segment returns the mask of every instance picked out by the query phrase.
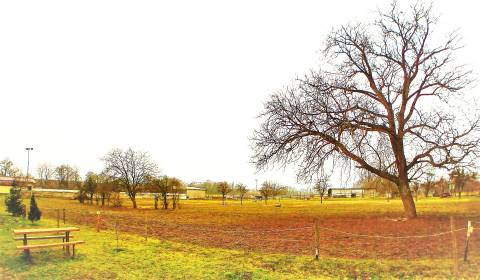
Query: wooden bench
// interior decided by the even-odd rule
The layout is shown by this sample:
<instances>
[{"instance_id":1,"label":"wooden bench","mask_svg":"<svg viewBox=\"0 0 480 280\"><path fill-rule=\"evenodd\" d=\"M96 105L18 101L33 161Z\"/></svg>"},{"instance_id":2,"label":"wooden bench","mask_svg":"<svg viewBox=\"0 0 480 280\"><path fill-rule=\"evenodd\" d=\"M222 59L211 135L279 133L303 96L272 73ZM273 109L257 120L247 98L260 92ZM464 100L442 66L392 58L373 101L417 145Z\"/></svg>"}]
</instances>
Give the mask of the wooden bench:
<instances>
[{"instance_id":1,"label":"wooden bench","mask_svg":"<svg viewBox=\"0 0 480 280\"><path fill-rule=\"evenodd\" d=\"M22 250L38 249L43 248L55 247L59 247L72 246L72 255L74 258L75 254L75 245L79 244L83 244L86 242L82 240L78 240L80 241L63 242L57 243L37 244L25 245L21 245L17 246L17 249Z\"/></svg>"},{"instance_id":2,"label":"wooden bench","mask_svg":"<svg viewBox=\"0 0 480 280\"><path fill-rule=\"evenodd\" d=\"M71 236L70 233L74 231L79 231L79 228L73 227L65 227L63 228L53 228L31 229L17 229L13 231L15 235L23 235L23 237L14 237L14 240L23 241L23 245L16 246L18 250L23 250L26 256L30 258L30 250L33 249L45 248L54 247L63 247L67 255L70 255L70 246L72 246L73 252L72 252L75 257L75 245L82 244L86 242L81 240L77 241L70 241ZM28 240L45 240L47 239L62 239L62 242L53 243L37 244L28 244ZM43 233L53 233L56 235L38 236L28 236L34 234L40 234Z\"/></svg>"},{"instance_id":3,"label":"wooden bench","mask_svg":"<svg viewBox=\"0 0 480 280\"><path fill-rule=\"evenodd\" d=\"M54 235L50 236L33 236L27 237L27 240L36 240L53 239L62 239L62 242L66 242L65 241L66 236L64 235ZM18 241L23 240L24 240L24 237L14 237L14 240ZM74 236L72 235L70 235L69 238L74 238Z\"/></svg>"}]
</instances>

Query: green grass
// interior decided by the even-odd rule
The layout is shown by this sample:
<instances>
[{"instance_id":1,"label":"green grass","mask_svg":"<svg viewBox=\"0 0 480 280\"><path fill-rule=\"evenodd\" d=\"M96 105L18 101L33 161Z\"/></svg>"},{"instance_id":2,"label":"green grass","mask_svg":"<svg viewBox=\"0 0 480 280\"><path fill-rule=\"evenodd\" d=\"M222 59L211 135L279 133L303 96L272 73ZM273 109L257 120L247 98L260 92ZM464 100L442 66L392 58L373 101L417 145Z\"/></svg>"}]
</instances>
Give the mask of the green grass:
<instances>
[{"instance_id":1,"label":"green grass","mask_svg":"<svg viewBox=\"0 0 480 280\"><path fill-rule=\"evenodd\" d=\"M315 261L312 256L295 256L283 254L270 254L202 247L188 244L152 239L147 241L140 235L120 233L120 250L116 251L116 241L114 231L104 231L97 233L94 229L82 225L80 233L75 233L75 240L85 240L86 244L78 246L78 256L73 259L64 256L61 248L51 248L32 252L32 264L23 260L22 253L17 251L12 236L12 229L23 227L56 227L56 221L45 219L34 225L20 218L14 218L6 214L2 202L0 208L0 279L78 279L315 279L336 278L347 279L369 277L373 279L410 278L436 278L440 279L451 278L451 260L394 260L388 261L339 259L335 258L323 258L319 261ZM463 278L480 279L478 270L480 259L472 259L470 265L461 266ZM352 202L337 202L348 204Z\"/></svg>"},{"instance_id":2,"label":"green grass","mask_svg":"<svg viewBox=\"0 0 480 280\"><path fill-rule=\"evenodd\" d=\"M9 186L0 186L0 194L8 194L10 190L11 187Z\"/></svg>"}]
</instances>

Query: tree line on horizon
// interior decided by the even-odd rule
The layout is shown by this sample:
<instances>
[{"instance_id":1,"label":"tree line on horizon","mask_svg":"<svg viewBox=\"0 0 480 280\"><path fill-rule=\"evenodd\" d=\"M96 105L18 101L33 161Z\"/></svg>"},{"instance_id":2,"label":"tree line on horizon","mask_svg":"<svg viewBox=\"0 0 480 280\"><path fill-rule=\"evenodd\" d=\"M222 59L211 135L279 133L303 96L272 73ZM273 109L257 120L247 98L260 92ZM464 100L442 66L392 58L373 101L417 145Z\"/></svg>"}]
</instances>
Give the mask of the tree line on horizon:
<instances>
[{"instance_id":1,"label":"tree line on horizon","mask_svg":"<svg viewBox=\"0 0 480 280\"><path fill-rule=\"evenodd\" d=\"M176 209L181 195L185 194L187 186L204 188L208 195L221 196L222 204L231 195L237 195L242 205L245 197L250 191L246 185L241 183L216 182L208 180L202 183L193 183L187 184L178 178L161 175L157 164L152 160L147 152L137 151L130 148L124 150L116 148L107 153L102 159L104 167L100 173L89 171L82 178L78 168L67 164L56 166L46 163L39 164L36 169L37 176L36 181L36 186L42 188L79 190L76 199L81 203L89 202L93 204L95 200L98 205L105 206L121 206L120 192L124 192L132 202L133 208L137 208L137 194L142 193L152 193L154 202L154 208L158 210L159 204L164 209ZM272 181L265 181L258 192L265 201L272 197L285 194L288 188ZM17 178L24 176L9 158L0 161L0 175Z\"/></svg>"}]
</instances>

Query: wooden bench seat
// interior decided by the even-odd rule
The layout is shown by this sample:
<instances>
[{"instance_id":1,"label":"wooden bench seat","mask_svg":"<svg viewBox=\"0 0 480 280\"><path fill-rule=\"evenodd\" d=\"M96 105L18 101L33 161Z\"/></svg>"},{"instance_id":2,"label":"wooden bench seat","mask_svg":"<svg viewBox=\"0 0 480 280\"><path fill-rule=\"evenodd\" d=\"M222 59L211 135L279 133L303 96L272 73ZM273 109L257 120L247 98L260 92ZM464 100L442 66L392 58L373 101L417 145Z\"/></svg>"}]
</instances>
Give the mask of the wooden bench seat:
<instances>
[{"instance_id":1,"label":"wooden bench seat","mask_svg":"<svg viewBox=\"0 0 480 280\"><path fill-rule=\"evenodd\" d=\"M78 240L78 241L65 242L55 243L41 244L21 245L16 246L17 249L20 250L25 250L36 249L52 247L59 247L72 246L73 250L73 256L75 256L75 245L79 244L83 244L86 242L82 240Z\"/></svg>"},{"instance_id":2,"label":"wooden bench seat","mask_svg":"<svg viewBox=\"0 0 480 280\"><path fill-rule=\"evenodd\" d=\"M70 247L74 248L73 249L73 257L75 254L75 245L82 244L86 242L82 240L76 241L69 240L74 236L70 236L71 232L77 231L81 230L77 227L65 227L61 228L60 227L56 228L32 228L14 229L13 232L18 237L14 237L14 240L19 241L23 241L23 244L15 247L19 250L23 250L26 257L30 260L30 250L33 249L45 248L54 247L62 247L67 255L70 255ZM28 240L43 240L46 239L61 239L63 242L40 244L28 244ZM44 234L46 233L50 235L37 236L37 234Z\"/></svg>"},{"instance_id":3,"label":"wooden bench seat","mask_svg":"<svg viewBox=\"0 0 480 280\"><path fill-rule=\"evenodd\" d=\"M65 235L54 235L50 236L32 236L25 238L28 240L35 240L52 239L65 239ZM19 241L26 239L23 237L14 237L14 240L21 240ZM73 238L75 236L70 235L69 238Z\"/></svg>"}]
</instances>

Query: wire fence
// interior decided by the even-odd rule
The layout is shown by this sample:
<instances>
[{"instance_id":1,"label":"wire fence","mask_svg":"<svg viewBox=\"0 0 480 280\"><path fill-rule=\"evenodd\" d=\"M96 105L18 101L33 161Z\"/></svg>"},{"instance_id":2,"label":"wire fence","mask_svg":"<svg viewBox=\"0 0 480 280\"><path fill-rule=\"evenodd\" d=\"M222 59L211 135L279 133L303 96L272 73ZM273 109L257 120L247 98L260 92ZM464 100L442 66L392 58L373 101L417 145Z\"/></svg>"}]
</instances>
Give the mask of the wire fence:
<instances>
[{"instance_id":1,"label":"wire fence","mask_svg":"<svg viewBox=\"0 0 480 280\"><path fill-rule=\"evenodd\" d=\"M279 251L290 246L297 248L303 253L312 254L317 259L323 255L330 256L340 252L346 252L352 248L351 239L366 240L361 242L356 251L361 251L363 245L370 250L376 250L374 254L376 258L388 256L388 250L384 250L385 243L393 248L402 244L402 240L430 240L423 243L440 244L447 249L443 251L451 254L452 263L454 267L453 272L458 270L459 253L462 254L465 263L468 259L470 240L475 229L480 228L480 221L474 220L468 221L465 227L456 228L453 217L450 222L450 229L423 234L396 235L390 234L372 234L347 231L332 227L321 225L316 218L312 225L292 226L281 228L261 228L255 229L229 225L230 227L214 224L192 224L176 222L171 222L147 215L132 216L128 213L120 211L109 211L86 209L65 209L43 208L47 216L56 218L58 227L64 224L84 224L95 227L97 231L111 230L115 233L117 250L121 241L128 239L128 234L136 234L144 237L147 243L149 238L191 242L196 244L219 245L223 247L250 250L263 249L271 247ZM327 242L337 239L337 247L324 247L322 242ZM459 237L464 243L456 243ZM398 249L391 254L400 254Z\"/></svg>"}]
</instances>

